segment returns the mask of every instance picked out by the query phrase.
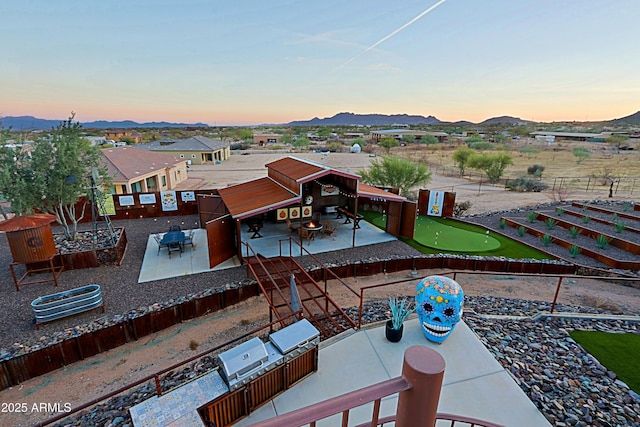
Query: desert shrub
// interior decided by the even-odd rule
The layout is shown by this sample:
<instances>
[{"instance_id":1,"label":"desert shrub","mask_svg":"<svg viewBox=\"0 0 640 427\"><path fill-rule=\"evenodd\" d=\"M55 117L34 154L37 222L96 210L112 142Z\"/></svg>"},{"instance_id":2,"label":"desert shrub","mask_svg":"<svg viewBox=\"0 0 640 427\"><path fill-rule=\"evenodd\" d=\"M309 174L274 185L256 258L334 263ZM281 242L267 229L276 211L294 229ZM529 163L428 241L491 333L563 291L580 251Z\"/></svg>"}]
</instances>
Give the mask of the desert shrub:
<instances>
[{"instance_id":1,"label":"desert shrub","mask_svg":"<svg viewBox=\"0 0 640 427\"><path fill-rule=\"evenodd\" d=\"M548 218L545 222L547 229L552 230L556 225L556 221L552 218Z\"/></svg>"},{"instance_id":2,"label":"desert shrub","mask_svg":"<svg viewBox=\"0 0 640 427\"><path fill-rule=\"evenodd\" d=\"M632 209L632 205L629 203L625 202L622 208L624 212L627 212L631 210Z\"/></svg>"},{"instance_id":3,"label":"desert shrub","mask_svg":"<svg viewBox=\"0 0 640 427\"><path fill-rule=\"evenodd\" d=\"M527 169L527 173L528 175L532 175L538 177L540 177L545 168L543 165L534 164L534 165L529 166Z\"/></svg>"},{"instance_id":4,"label":"desert shrub","mask_svg":"<svg viewBox=\"0 0 640 427\"><path fill-rule=\"evenodd\" d=\"M590 222L591 218L588 216L586 215L582 217L582 221L584 224L588 224Z\"/></svg>"},{"instance_id":5,"label":"desert shrub","mask_svg":"<svg viewBox=\"0 0 640 427\"><path fill-rule=\"evenodd\" d=\"M624 222L620 221L619 221L614 224L614 225L616 233L620 233L625 229L625 225Z\"/></svg>"},{"instance_id":6,"label":"desert shrub","mask_svg":"<svg viewBox=\"0 0 640 427\"><path fill-rule=\"evenodd\" d=\"M527 219L529 223L534 223L537 219L538 214L537 213L532 211L533 212L529 212L527 216Z\"/></svg>"},{"instance_id":7,"label":"desert shrub","mask_svg":"<svg viewBox=\"0 0 640 427\"><path fill-rule=\"evenodd\" d=\"M521 177L513 180L508 180L506 184L506 188L514 191L527 192L540 192L545 190L549 187L546 183L533 179L525 177Z\"/></svg>"},{"instance_id":8,"label":"desert shrub","mask_svg":"<svg viewBox=\"0 0 640 427\"><path fill-rule=\"evenodd\" d=\"M603 249L603 250L607 248L611 239L605 235L599 234L596 238L596 246L601 249Z\"/></svg>"},{"instance_id":9,"label":"desert shrub","mask_svg":"<svg viewBox=\"0 0 640 427\"><path fill-rule=\"evenodd\" d=\"M581 253L581 248L580 247L576 245L571 245L573 246L569 247L569 251L571 258L574 258Z\"/></svg>"},{"instance_id":10,"label":"desert shrub","mask_svg":"<svg viewBox=\"0 0 640 427\"><path fill-rule=\"evenodd\" d=\"M486 141L480 141L476 142L473 142L468 146L473 149L482 151L485 150L493 150L495 147L493 143Z\"/></svg>"},{"instance_id":11,"label":"desert shrub","mask_svg":"<svg viewBox=\"0 0 640 427\"><path fill-rule=\"evenodd\" d=\"M458 202L454 203L453 215L457 217L457 216L461 216L465 213L471 208L472 204L470 201L464 201L462 202Z\"/></svg>"},{"instance_id":12,"label":"desert shrub","mask_svg":"<svg viewBox=\"0 0 640 427\"><path fill-rule=\"evenodd\" d=\"M518 236L522 237L523 236L524 236L526 229L525 231L525 227L521 226L519 228L518 226L517 232Z\"/></svg>"},{"instance_id":13,"label":"desert shrub","mask_svg":"<svg viewBox=\"0 0 640 427\"><path fill-rule=\"evenodd\" d=\"M501 220L500 218L499 227L501 229L505 229L506 225L506 221L503 217Z\"/></svg>"},{"instance_id":14,"label":"desert shrub","mask_svg":"<svg viewBox=\"0 0 640 427\"><path fill-rule=\"evenodd\" d=\"M552 243L553 239L550 235L546 234L545 234L539 239L541 239L542 245L546 247L550 245Z\"/></svg>"},{"instance_id":15,"label":"desert shrub","mask_svg":"<svg viewBox=\"0 0 640 427\"><path fill-rule=\"evenodd\" d=\"M556 212L558 216L562 216L564 213L564 209L560 208L556 208Z\"/></svg>"},{"instance_id":16,"label":"desert shrub","mask_svg":"<svg viewBox=\"0 0 640 427\"><path fill-rule=\"evenodd\" d=\"M574 226L569 229L569 234L571 238L577 238L577 236L581 233L581 229L578 228Z\"/></svg>"}]
</instances>

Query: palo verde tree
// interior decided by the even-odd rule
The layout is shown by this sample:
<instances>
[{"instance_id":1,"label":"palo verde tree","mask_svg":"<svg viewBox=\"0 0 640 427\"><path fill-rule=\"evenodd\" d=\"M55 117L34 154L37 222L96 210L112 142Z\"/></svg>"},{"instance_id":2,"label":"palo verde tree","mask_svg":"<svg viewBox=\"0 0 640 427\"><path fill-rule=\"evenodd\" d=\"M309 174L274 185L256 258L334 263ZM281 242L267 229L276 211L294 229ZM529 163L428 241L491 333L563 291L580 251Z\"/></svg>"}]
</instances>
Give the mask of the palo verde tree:
<instances>
[{"instance_id":1,"label":"palo verde tree","mask_svg":"<svg viewBox=\"0 0 640 427\"><path fill-rule=\"evenodd\" d=\"M472 156L469 160L468 164L471 168L484 171L490 183L495 183L499 181L507 166L511 165L513 161L511 154L505 152L489 153L483 152Z\"/></svg>"},{"instance_id":2,"label":"palo verde tree","mask_svg":"<svg viewBox=\"0 0 640 427\"><path fill-rule=\"evenodd\" d=\"M380 146L384 148L387 154L389 154L391 149L400 145L398 141L393 137L388 136L381 139L379 143Z\"/></svg>"},{"instance_id":3,"label":"palo verde tree","mask_svg":"<svg viewBox=\"0 0 640 427\"><path fill-rule=\"evenodd\" d=\"M401 195L406 197L410 194L410 190L414 187L427 184L431 178L431 174L425 164L413 162L413 161L395 156L383 156L380 161L373 160L369 169L360 171L363 182L371 185L395 187L399 189Z\"/></svg>"},{"instance_id":4,"label":"palo verde tree","mask_svg":"<svg viewBox=\"0 0 640 427\"><path fill-rule=\"evenodd\" d=\"M81 136L81 124L73 121L74 113L71 117L52 130L50 134L37 139L26 149L22 147L10 147L3 145L0 149L0 192L4 193L17 216L39 211L53 214L63 229L66 239L74 239L77 232L77 224L84 218L87 202L76 209L76 204L82 196L89 196L91 189L91 168L96 168L101 176L107 176L102 162L100 152Z\"/></svg>"},{"instance_id":5,"label":"palo verde tree","mask_svg":"<svg viewBox=\"0 0 640 427\"><path fill-rule=\"evenodd\" d=\"M461 176L464 176L466 168L471 158L475 153L475 150L465 146L463 146L456 149L453 153L453 160L459 169Z\"/></svg>"}]
</instances>

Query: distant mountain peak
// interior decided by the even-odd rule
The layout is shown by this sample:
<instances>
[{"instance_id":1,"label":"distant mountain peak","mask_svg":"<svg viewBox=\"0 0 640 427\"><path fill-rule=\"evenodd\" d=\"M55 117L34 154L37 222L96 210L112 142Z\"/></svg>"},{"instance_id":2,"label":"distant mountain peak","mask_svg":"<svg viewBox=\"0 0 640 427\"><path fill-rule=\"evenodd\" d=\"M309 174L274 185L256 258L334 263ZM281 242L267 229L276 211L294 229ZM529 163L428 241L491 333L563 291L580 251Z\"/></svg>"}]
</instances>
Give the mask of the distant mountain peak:
<instances>
[{"instance_id":1,"label":"distant mountain peak","mask_svg":"<svg viewBox=\"0 0 640 427\"><path fill-rule=\"evenodd\" d=\"M187 127L208 127L208 125L201 123L190 124L165 122L151 122L139 123L131 120L117 121L102 121L80 122L84 129L116 129L139 128L161 128L174 127L178 128ZM14 130L50 130L66 120L58 120L42 119L31 116L7 116L5 117L0 117L0 122L4 128L11 128Z\"/></svg>"},{"instance_id":2,"label":"distant mountain peak","mask_svg":"<svg viewBox=\"0 0 640 427\"><path fill-rule=\"evenodd\" d=\"M293 121L286 124L296 126L343 125L386 126L396 124L409 125L428 124L439 124L443 122L432 116L425 117L420 115L396 114L391 115L379 114L359 114L348 112L340 112L331 117L320 119L317 116L310 120L304 121Z\"/></svg>"}]
</instances>

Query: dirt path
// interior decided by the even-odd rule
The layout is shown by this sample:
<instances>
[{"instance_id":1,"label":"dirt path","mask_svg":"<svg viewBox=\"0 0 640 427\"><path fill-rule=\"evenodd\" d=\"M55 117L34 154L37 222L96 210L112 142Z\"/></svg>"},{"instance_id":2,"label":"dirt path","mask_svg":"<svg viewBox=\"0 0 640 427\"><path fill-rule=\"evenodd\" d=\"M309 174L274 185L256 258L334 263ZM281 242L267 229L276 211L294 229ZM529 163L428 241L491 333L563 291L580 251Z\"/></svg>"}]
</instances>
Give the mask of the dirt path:
<instances>
[{"instance_id":1,"label":"dirt path","mask_svg":"<svg viewBox=\"0 0 640 427\"><path fill-rule=\"evenodd\" d=\"M28 409L25 413L4 413L0 416L2 425L26 426L49 418L55 414L31 410L34 404L49 403L67 404L74 407L195 355L268 322L268 307L263 297L255 297L232 308L181 324L134 342L0 392L1 401L25 404ZM533 300L553 301L558 279L538 277L518 278L510 276L461 274L456 277L468 296L485 295ZM640 289L631 288L587 279L565 280L557 302L577 305L596 306L629 312L640 313ZM358 292L362 287L374 284L389 283L411 277L409 271L363 278L348 278L343 281ZM384 299L393 295L412 295L417 279L404 283L366 292L365 300ZM357 306L358 298L335 280L328 284L330 296L342 307ZM418 278L437 273L433 271L419 271Z\"/></svg>"}]
</instances>

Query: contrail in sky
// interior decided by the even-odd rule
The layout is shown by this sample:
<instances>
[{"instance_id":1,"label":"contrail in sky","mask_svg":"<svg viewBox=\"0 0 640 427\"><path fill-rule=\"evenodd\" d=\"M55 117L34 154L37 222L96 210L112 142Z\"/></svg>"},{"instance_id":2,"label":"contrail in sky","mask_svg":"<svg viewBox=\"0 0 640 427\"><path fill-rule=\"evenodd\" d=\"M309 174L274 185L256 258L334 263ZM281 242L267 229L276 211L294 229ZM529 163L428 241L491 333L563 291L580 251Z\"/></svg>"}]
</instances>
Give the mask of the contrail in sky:
<instances>
[{"instance_id":1,"label":"contrail in sky","mask_svg":"<svg viewBox=\"0 0 640 427\"><path fill-rule=\"evenodd\" d=\"M371 50L392 37L398 33L411 25L446 1L447 0L439 0L439 1L418 15L414 18L397 29L381 39L358 54L354 56L341 65L335 68L334 71L343 67L362 55Z\"/></svg>"}]
</instances>

